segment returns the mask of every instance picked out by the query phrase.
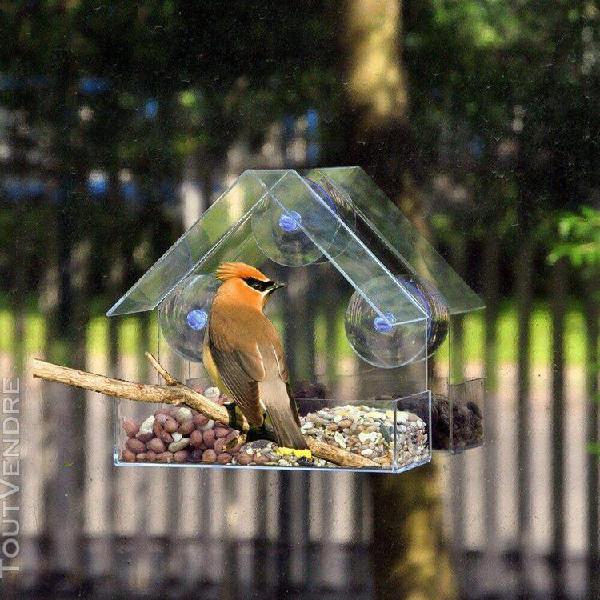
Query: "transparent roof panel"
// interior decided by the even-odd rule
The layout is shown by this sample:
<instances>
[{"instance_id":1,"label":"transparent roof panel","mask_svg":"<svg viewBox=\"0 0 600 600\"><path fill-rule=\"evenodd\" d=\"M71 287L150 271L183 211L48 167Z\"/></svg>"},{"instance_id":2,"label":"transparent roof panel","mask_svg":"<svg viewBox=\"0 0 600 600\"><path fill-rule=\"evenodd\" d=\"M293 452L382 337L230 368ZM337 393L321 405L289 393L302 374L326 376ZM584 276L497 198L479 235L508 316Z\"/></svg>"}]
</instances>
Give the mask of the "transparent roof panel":
<instances>
[{"instance_id":1,"label":"transparent roof panel","mask_svg":"<svg viewBox=\"0 0 600 600\"><path fill-rule=\"evenodd\" d=\"M375 184L369 176L359 167L338 167L311 170L305 175L315 181L327 182L341 190L357 212L357 227L359 234L373 249L380 248L380 255L387 255L391 259L385 263L397 261L398 265L433 284L445 299L451 314L457 314L484 308L484 303L480 298L416 229L397 207Z\"/></svg>"},{"instance_id":2,"label":"transparent roof panel","mask_svg":"<svg viewBox=\"0 0 600 600\"><path fill-rule=\"evenodd\" d=\"M107 313L107 316L140 312L154 309L178 283L215 249L236 224L246 218L251 209L266 191L265 184L248 171L242 174L231 188L224 193L202 216L134 285Z\"/></svg>"},{"instance_id":3,"label":"transparent roof panel","mask_svg":"<svg viewBox=\"0 0 600 600\"><path fill-rule=\"evenodd\" d=\"M152 310L187 276L194 272L212 272L223 260L234 260L247 254L256 255L256 264L268 258L284 266L297 267L329 260L378 315L391 325L425 320L429 316L414 288L402 275L416 274L432 283L447 301L451 312L458 313L482 307L481 301L359 167L312 170L304 177L292 170L246 171L108 312L108 316Z\"/></svg>"},{"instance_id":4,"label":"transparent roof panel","mask_svg":"<svg viewBox=\"0 0 600 600\"><path fill-rule=\"evenodd\" d=\"M352 228L353 222L347 223L348 212L340 202L328 203L323 198L307 180L294 171L289 171L273 185L262 202L272 204L271 210L279 209L295 215L300 228L329 261L334 265L347 280L364 298L380 317L385 317L391 325L426 319L426 313L401 280L395 278L367 245L356 234ZM375 280L381 282L375 289L372 284Z\"/></svg>"}]
</instances>

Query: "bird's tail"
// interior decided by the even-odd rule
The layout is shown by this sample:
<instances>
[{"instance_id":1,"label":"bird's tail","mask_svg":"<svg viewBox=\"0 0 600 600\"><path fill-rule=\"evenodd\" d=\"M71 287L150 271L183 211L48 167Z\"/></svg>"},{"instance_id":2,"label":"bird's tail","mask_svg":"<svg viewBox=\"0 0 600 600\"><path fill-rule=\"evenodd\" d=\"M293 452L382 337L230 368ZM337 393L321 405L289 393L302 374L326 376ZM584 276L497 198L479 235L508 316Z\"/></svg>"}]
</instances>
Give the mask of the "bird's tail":
<instances>
[{"instance_id":1,"label":"bird's tail","mask_svg":"<svg viewBox=\"0 0 600 600\"><path fill-rule=\"evenodd\" d=\"M293 398L288 394L288 390L284 382L280 379L259 382L259 396L266 409L268 418L277 438L277 442L279 446L301 450L309 448L301 432L298 422L296 407Z\"/></svg>"}]
</instances>

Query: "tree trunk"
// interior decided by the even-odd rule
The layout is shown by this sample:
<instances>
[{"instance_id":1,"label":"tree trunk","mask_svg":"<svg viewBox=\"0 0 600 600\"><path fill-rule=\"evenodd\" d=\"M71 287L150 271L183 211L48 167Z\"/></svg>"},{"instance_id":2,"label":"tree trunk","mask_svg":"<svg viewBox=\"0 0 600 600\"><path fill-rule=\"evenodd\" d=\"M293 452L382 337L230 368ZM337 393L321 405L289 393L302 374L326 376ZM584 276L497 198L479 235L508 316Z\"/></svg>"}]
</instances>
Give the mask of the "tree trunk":
<instances>
[{"instance_id":1,"label":"tree trunk","mask_svg":"<svg viewBox=\"0 0 600 600\"><path fill-rule=\"evenodd\" d=\"M343 127L337 130L347 132L345 142L337 145L340 151L339 162L361 165L417 224L421 219L420 203L414 189L415 172L409 151L406 79L401 57L402 5L396 0L349 0L345 7L345 17L340 37L344 56L348 57L345 76L347 94L342 116ZM378 598L420 597L440 599L454 597L448 558L442 543L440 491L435 466L429 466L401 476L372 476L374 532L373 547L375 583Z\"/></svg>"}]
</instances>

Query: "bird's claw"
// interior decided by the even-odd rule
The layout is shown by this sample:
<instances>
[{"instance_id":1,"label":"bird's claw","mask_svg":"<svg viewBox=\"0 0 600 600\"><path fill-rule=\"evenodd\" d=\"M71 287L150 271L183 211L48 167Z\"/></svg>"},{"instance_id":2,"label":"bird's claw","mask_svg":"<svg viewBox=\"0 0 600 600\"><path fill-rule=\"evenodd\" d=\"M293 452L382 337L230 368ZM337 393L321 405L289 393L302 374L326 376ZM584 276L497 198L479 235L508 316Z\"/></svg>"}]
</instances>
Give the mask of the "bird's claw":
<instances>
[{"instance_id":1,"label":"bird's claw","mask_svg":"<svg viewBox=\"0 0 600 600\"><path fill-rule=\"evenodd\" d=\"M240 446L244 444L245 442L245 435L241 435L238 437L236 437L226 443L224 448L228 451L234 448L239 445Z\"/></svg>"},{"instance_id":2,"label":"bird's claw","mask_svg":"<svg viewBox=\"0 0 600 600\"><path fill-rule=\"evenodd\" d=\"M233 429L241 429L241 421L238 417L236 406L235 402L228 402L223 405L226 409L228 414L229 420L229 426Z\"/></svg>"}]
</instances>

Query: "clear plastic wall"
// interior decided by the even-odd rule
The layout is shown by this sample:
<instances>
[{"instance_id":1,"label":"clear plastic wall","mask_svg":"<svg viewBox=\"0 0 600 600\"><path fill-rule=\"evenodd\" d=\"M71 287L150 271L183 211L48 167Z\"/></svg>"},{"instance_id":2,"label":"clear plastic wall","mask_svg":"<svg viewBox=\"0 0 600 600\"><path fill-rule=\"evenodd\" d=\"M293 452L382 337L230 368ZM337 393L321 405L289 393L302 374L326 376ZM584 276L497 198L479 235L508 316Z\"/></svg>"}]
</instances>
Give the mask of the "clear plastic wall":
<instances>
[{"instance_id":1,"label":"clear plastic wall","mask_svg":"<svg viewBox=\"0 0 600 600\"><path fill-rule=\"evenodd\" d=\"M451 315L448 338L437 356L431 361L430 368L431 373L430 382L432 393L432 445L434 450L457 452L480 446L484 440L484 429L483 425L484 405L483 353L482 342L477 330L473 331L474 327L466 327L468 315Z\"/></svg>"},{"instance_id":2,"label":"clear plastic wall","mask_svg":"<svg viewBox=\"0 0 600 600\"><path fill-rule=\"evenodd\" d=\"M470 406L478 392L463 377L451 378L450 351L444 352L449 368L435 371L432 360L441 350L453 346L454 320L449 304L431 274L432 268L442 272L456 292L464 283L430 247L414 250L423 240L415 237L404 255L359 206L381 201L378 189L368 190L361 170L345 169L299 175L294 171L246 172L108 313L114 315L150 310L157 310L159 348L150 348L171 373L217 403L228 402L227 390L216 390L202 366L202 345L213 299L219 284L214 274L221 262L240 261L255 266L274 280L288 284L274 293L265 310L282 338L294 397L298 406L303 433L369 459L373 470L397 472L428 462L436 433L432 428L432 398L444 396L449 404ZM246 442L240 433L181 407L141 406L123 400L117 404L116 464L154 464L281 468L341 468L321 459L309 460L281 456L271 441ZM449 408L450 431L461 419ZM446 449L456 450L457 436L449 435ZM425 277L414 267L415 260L427 271ZM403 220L396 225L401 229L411 225Z\"/></svg>"}]
</instances>

